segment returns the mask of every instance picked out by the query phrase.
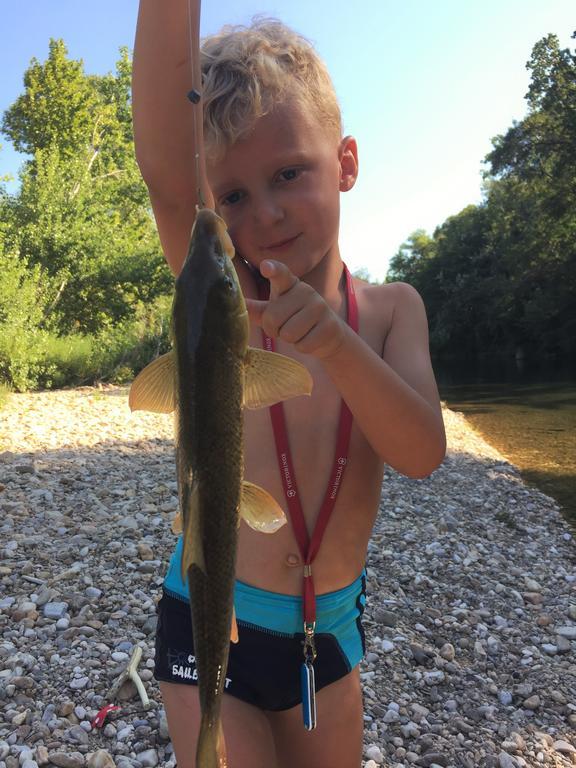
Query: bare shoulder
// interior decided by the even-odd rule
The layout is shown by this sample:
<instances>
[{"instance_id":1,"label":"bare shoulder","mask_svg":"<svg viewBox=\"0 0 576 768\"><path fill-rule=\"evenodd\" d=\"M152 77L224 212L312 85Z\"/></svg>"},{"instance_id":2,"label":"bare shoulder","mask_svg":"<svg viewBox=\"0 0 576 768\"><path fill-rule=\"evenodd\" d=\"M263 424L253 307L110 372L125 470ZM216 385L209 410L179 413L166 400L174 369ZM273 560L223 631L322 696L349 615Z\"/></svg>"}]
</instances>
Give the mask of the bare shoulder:
<instances>
[{"instance_id":1,"label":"bare shoulder","mask_svg":"<svg viewBox=\"0 0 576 768\"><path fill-rule=\"evenodd\" d=\"M421 326L423 318L426 329L426 344L427 342L427 325L424 306L421 296L416 289L407 283L399 282L380 284L371 284L355 278L354 284L362 315L367 326L373 331L378 330L381 338L381 344L380 349L383 357L389 337L393 331L397 332L400 326L404 327L408 323L412 321Z\"/></svg>"},{"instance_id":2,"label":"bare shoulder","mask_svg":"<svg viewBox=\"0 0 576 768\"><path fill-rule=\"evenodd\" d=\"M375 307L386 305L400 308L406 306L423 306L422 298L416 289L408 283L400 282L396 282L380 284L372 284L359 280L355 280L355 286L361 286L360 290L364 291L368 301L374 303Z\"/></svg>"}]
</instances>

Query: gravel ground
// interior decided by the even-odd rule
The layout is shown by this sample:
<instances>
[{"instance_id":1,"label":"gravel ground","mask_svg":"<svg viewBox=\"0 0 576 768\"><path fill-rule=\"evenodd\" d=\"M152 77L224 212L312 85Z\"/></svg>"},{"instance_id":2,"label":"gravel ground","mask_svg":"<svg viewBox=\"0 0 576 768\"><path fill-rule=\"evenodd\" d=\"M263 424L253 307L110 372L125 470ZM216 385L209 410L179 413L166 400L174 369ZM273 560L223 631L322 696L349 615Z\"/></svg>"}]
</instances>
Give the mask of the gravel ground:
<instances>
[{"instance_id":1,"label":"gravel ground","mask_svg":"<svg viewBox=\"0 0 576 768\"><path fill-rule=\"evenodd\" d=\"M416 766L471 767L576 766L576 550L570 529L554 501L523 483L516 469L474 432L460 414L444 410L450 448L443 465L428 479L414 482L388 471L383 485L381 510L368 551L367 657L361 669L365 698L365 768ZM106 387L13 395L0 417L0 768L115 768L151 768L175 764L158 689L152 677L156 601L174 541L168 525L177 507L170 417L128 413L125 389ZM132 686L124 686L113 700L124 708L112 713L103 729L90 724L128 662L135 644L143 650L139 670L152 705L144 712Z\"/></svg>"}]
</instances>

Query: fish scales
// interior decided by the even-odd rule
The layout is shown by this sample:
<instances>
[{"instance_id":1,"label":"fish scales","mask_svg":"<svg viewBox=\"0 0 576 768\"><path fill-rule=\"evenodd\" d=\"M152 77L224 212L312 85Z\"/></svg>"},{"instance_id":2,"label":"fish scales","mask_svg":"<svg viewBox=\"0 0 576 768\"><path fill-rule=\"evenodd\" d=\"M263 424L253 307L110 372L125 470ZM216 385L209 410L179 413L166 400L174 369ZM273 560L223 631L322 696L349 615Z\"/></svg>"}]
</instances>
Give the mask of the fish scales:
<instances>
[{"instance_id":1,"label":"fish scales","mask_svg":"<svg viewBox=\"0 0 576 768\"><path fill-rule=\"evenodd\" d=\"M186 265L177 282L174 306L174 336L187 342L177 344L176 359L178 403L177 436L180 491L183 495L184 530L191 505L185 502L192 497L192 485L198 484L197 529L205 559L205 571L193 563L188 574L201 706L209 728L217 728L228 655L233 599L240 491L243 471L242 423L243 361L247 345L246 330L241 326L233 298L237 286L222 270L214 271L213 264L223 260L218 240L213 238L198 238L193 244Z\"/></svg>"}]
</instances>

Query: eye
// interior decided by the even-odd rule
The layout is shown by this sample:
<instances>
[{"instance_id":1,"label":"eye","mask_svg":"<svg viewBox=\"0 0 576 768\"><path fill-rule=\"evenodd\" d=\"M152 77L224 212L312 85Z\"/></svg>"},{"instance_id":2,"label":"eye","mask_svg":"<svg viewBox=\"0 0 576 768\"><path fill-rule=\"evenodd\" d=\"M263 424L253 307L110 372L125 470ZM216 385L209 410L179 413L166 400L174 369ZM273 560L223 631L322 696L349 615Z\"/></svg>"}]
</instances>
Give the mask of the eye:
<instances>
[{"instance_id":1,"label":"eye","mask_svg":"<svg viewBox=\"0 0 576 768\"><path fill-rule=\"evenodd\" d=\"M236 204L242 200L244 195L241 191L237 190L228 194L220 199L219 204L222 206L232 206Z\"/></svg>"},{"instance_id":2,"label":"eye","mask_svg":"<svg viewBox=\"0 0 576 768\"><path fill-rule=\"evenodd\" d=\"M297 168L288 168L281 171L278 176L281 181L291 181L297 178L301 174L301 169Z\"/></svg>"}]
</instances>

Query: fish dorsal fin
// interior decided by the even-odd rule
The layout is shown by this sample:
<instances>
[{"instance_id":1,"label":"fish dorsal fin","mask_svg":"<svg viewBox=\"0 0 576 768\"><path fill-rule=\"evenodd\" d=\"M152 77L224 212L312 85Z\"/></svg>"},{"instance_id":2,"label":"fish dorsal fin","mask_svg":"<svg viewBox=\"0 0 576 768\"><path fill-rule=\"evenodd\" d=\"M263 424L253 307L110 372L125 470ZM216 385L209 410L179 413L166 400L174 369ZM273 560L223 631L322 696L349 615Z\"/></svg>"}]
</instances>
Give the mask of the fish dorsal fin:
<instances>
[{"instance_id":1,"label":"fish dorsal fin","mask_svg":"<svg viewBox=\"0 0 576 768\"><path fill-rule=\"evenodd\" d=\"M129 396L129 406L132 411L139 410L149 411L157 413L172 413L175 408L174 385L174 374L175 366L174 353L171 351L157 358L140 372L134 380L131 386Z\"/></svg>"},{"instance_id":2,"label":"fish dorsal fin","mask_svg":"<svg viewBox=\"0 0 576 768\"><path fill-rule=\"evenodd\" d=\"M266 491L260 487L247 481L243 481L240 508L240 516L252 529L264 533L274 533L286 523L286 515L276 500Z\"/></svg>"},{"instance_id":3,"label":"fish dorsal fin","mask_svg":"<svg viewBox=\"0 0 576 768\"><path fill-rule=\"evenodd\" d=\"M181 504L182 508L187 509L188 513L183 520L183 532L182 569L181 573L183 582L186 582L188 570L194 565L196 566L206 574L206 568L202 543L202 539L199 522L200 521L199 498L199 487L196 482L192 488L185 486L181 489L182 500ZM190 498L186 499L186 494L190 494Z\"/></svg>"},{"instance_id":4,"label":"fish dorsal fin","mask_svg":"<svg viewBox=\"0 0 576 768\"><path fill-rule=\"evenodd\" d=\"M250 347L246 351L245 366L244 406L253 409L267 407L277 402L301 395L310 395L312 390L312 378L306 367L292 359L280 354Z\"/></svg>"},{"instance_id":5,"label":"fish dorsal fin","mask_svg":"<svg viewBox=\"0 0 576 768\"><path fill-rule=\"evenodd\" d=\"M235 249L224 221L221 217L217 216L216 215L219 238L225 254L232 260L235 255Z\"/></svg>"}]
</instances>

